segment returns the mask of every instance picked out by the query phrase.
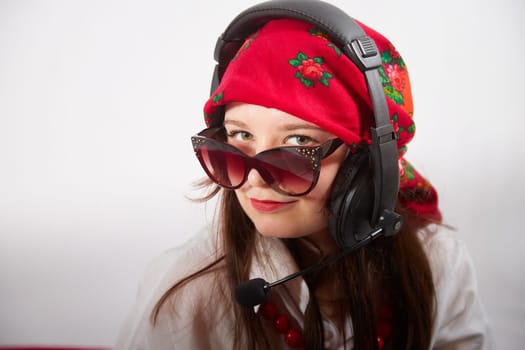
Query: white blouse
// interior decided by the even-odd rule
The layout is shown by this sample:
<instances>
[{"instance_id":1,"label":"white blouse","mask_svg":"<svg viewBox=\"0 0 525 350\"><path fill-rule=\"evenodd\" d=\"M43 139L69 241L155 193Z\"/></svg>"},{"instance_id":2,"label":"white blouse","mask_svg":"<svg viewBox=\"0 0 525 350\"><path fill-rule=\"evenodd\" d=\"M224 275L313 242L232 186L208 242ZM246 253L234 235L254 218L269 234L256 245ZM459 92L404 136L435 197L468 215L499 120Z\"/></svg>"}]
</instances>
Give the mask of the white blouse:
<instances>
[{"instance_id":1,"label":"white blouse","mask_svg":"<svg viewBox=\"0 0 525 350\"><path fill-rule=\"evenodd\" d=\"M163 254L149 265L139 289L137 300L119 335L115 350L231 349L233 345L233 319L228 291L215 282L222 272L210 273L196 279L181 289L175 296L168 299L167 307L161 308L155 328L150 321L151 311L164 292L180 279L215 260L221 251L211 229L207 228L184 244ZM430 349L456 350L479 349L492 349L492 341L488 322L478 295L475 271L467 249L460 241L447 232L421 234L421 238L430 262L436 289L437 307ZM257 251L262 253L254 257L249 278L259 277L272 282L297 271L297 266L282 242L278 239L259 236ZM300 277L272 288L272 300L277 296L280 310L288 315L291 322L300 328L309 297L308 289L303 279ZM324 320L325 348L336 350L353 347L353 333L350 319L346 324L345 333L347 339L343 339L338 328L328 320ZM272 329L267 331L275 333L271 349L289 349L282 336Z\"/></svg>"}]
</instances>

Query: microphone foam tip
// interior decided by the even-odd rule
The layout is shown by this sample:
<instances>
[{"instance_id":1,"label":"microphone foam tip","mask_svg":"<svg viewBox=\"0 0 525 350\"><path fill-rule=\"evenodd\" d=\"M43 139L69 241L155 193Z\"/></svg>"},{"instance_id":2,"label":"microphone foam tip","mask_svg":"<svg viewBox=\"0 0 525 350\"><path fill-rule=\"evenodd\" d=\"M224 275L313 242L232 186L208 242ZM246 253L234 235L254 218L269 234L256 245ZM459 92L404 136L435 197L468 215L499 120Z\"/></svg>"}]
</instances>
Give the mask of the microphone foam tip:
<instances>
[{"instance_id":1,"label":"microphone foam tip","mask_svg":"<svg viewBox=\"0 0 525 350\"><path fill-rule=\"evenodd\" d=\"M268 299L268 289L264 287L268 284L264 279L260 278L256 278L242 283L235 288L235 298L238 304L244 307L253 307L262 303Z\"/></svg>"}]
</instances>

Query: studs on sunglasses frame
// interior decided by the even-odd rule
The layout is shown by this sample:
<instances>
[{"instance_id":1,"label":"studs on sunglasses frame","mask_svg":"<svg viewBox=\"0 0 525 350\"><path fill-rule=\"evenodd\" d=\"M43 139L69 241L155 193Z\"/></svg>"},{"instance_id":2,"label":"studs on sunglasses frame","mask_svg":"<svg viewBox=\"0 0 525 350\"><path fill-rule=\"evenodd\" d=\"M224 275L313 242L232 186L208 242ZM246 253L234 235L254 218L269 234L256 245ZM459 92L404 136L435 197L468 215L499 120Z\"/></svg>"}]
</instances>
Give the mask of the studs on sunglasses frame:
<instances>
[{"instance_id":1,"label":"studs on sunglasses frame","mask_svg":"<svg viewBox=\"0 0 525 350\"><path fill-rule=\"evenodd\" d=\"M310 148L299 148L298 151L299 152L304 156L310 159L314 168L315 169L319 167L319 164L316 157L315 156L316 153L314 149Z\"/></svg>"}]
</instances>

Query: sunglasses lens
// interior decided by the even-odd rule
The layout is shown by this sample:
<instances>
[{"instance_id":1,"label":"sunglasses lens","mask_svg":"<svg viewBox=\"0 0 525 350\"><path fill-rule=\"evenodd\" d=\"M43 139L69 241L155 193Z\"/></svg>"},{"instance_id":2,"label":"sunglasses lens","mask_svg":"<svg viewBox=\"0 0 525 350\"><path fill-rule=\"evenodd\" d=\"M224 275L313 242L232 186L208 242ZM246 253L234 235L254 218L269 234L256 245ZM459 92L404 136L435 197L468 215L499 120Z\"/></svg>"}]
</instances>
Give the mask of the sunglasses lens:
<instances>
[{"instance_id":1,"label":"sunglasses lens","mask_svg":"<svg viewBox=\"0 0 525 350\"><path fill-rule=\"evenodd\" d=\"M237 154L234 149L225 149L225 145L217 142L208 142L202 146L199 151L202 164L212 179L220 185L229 188L234 188L240 186L244 178L245 168L245 163L244 158L241 154Z\"/></svg>"},{"instance_id":2,"label":"sunglasses lens","mask_svg":"<svg viewBox=\"0 0 525 350\"><path fill-rule=\"evenodd\" d=\"M273 180L272 186L277 188L282 192L294 195L302 194L310 189L314 179L314 173L311 161L303 155L298 154L296 150L283 148L278 150L272 151L265 153L258 159L261 165L270 175Z\"/></svg>"}]
</instances>

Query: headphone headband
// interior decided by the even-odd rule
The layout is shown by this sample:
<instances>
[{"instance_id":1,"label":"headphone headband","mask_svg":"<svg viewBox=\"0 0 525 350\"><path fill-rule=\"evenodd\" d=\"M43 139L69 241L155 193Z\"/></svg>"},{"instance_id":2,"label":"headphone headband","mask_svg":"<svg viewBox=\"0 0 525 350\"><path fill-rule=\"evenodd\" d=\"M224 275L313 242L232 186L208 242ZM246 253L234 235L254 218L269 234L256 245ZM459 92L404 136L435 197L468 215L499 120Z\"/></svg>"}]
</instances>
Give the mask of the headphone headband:
<instances>
[{"instance_id":1,"label":"headphone headband","mask_svg":"<svg viewBox=\"0 0 525 350\"><path fill-rule=\"evenodd\" d=\"M355 64L363 71L378 68L382 63L375 43L349 15L332 5L324 2L313 0L278 0L264 2L247 9L235 17L218 39L215 47L214 58L220 64L218 71L220 80L227 66L220 66L224 63L228 63L249 35L257 30L269 21L282 18L290 18L310 23L322 29Z\"/></svg>"}]
</instances>

